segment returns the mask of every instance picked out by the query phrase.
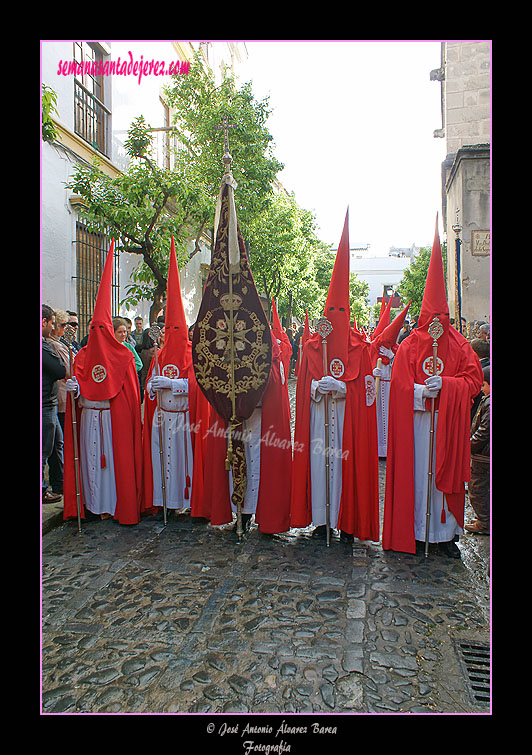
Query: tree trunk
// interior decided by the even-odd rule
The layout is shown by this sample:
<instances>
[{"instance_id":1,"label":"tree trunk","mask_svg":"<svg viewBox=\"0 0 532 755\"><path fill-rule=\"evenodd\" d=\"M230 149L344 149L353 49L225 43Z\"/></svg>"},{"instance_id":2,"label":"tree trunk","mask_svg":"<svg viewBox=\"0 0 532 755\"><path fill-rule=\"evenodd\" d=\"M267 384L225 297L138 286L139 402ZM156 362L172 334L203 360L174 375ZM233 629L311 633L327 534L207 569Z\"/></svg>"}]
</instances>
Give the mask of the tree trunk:
<instances>
[{"instance_id":1,"label":"tree trunk","mask_svg":"<svg viewBox=\"0 0 532 755\"><path fill-rule=\"evenodd\" d=\"M286 327L290 327L291 326L292 314L292 307L293 297L291 289L288 293L289 298L288 305L286 320Z\"/></svg>"},{"instance_id":2,"label":"tree trunk","mask_svg":"<svg viewBox=\"0 0 532 755\"><path fill-rule=\"evenodd\" d=\"M165 301L164 298L164 291L160 291L159 286L154 294L153 301L149 313L149 319L150 325L154 324L157 320L157 318L161 312L164 308Z\"/></svg>"}]
</instances>

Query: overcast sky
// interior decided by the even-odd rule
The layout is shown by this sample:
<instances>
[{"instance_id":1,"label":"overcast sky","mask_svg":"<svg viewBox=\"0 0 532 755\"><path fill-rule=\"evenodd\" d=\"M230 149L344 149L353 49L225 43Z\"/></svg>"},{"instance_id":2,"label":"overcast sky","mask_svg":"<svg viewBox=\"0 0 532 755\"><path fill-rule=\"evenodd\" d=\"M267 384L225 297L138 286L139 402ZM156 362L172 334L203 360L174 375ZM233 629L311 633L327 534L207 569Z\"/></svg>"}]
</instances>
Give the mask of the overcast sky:
<instances>
[{"instance_id":1,"label":"overcast sky","mask_svg":"<svg viewBox=\"0 0 532 755\"><path fill-rule=\"evenodd\" d=\"M441 236L441 164L445 157L445 139L433 137L434 130L441 128L440 83L430 80L430 71L440 67L440 41L245 41L249 59L238 68L240 81L251 81L256 100L269 95L272 111L267 126L274 139L276 157L286 166L278 176L286 189L294 192L298 205L315 213L318 224L318 235L324 241L336 245L339 241L347 207L350 215L350 244L370 244L370 251L378 256L387 254L389 247L431 246L433 242L435 219L438 212Z\"/></svg>"}]
</instances>

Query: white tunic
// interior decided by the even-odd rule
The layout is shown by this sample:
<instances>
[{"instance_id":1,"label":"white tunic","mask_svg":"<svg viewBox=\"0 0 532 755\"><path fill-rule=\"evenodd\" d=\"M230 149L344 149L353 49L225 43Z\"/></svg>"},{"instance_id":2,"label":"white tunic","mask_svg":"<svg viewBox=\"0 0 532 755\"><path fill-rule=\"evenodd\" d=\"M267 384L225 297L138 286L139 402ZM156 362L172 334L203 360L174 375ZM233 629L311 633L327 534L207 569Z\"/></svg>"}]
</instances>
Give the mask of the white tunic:
<instances>
[{"instance_id":1,"label":"white tunic","mask_svg":"<svg viewBox=\"0 0 532 755\"><path fill-rule=\"evenodd\" d=\"M379 385L379 393L376 398L377 425L378 441L378 453L379 457L387 457L388 425L388 417L389 403L390 383L393 359L387 364L382 364L380 368L382 373Z\"/></svg>"},{"instance_id":2,"label":"white tunic","mask_svg":"<svg viewBox=\"0 0 532 755\"><path fill-rule=\"evenodd\" d=\"M185 498L185 488L187 473L192 481L193 473L193 458L191 441L188 393L188 379L172 379L172 388L159 390L159 405L155 410L152 423L151 442L153 485L153 506L163 507L163 494L161 478L161 468L159 434L159 421L162 416L163 456L165 479L166 505L168 509L190 509L191 488L188 489L189 498ZM155 399L157 392L153 390L150 377L147 384L149 399Z\"/></svg>"},{"instance_id":3,"label":"white tunic","mask_svg":"<svg viewBox=\"0 0 532 755\"><path fill-rule=\"evenodd\" d=\"M425 400L422 395L424 385L414 383L414 472L415 494L415 539L419 541L425 541L426 535L426 522L428 479L429 445L430 441L430 410L425 410ZM432 473L431 512L429 523L429 542L446 542L451 540L455 534L462 534L463 530L458 524L453 514L449 511L443 493L435 487L436 434L438 415L436 410L434 428L434 447ZM442 504L445 508L446 523L441 522Z\"/></svg>"},{"instance_id":4,"label":"white tunic","mask_svg":"<svg viewBox=\"0 0 532 755\"><path fill-rule=\"evenodd\" d=\"M318 381L311 380L310 433L311 494L312 502L312 521L314 526L325 525L327 521L326 512L326 482L325 411L324 395L317 390ZM345 402L347 390L344 382L339 381L342 388L328 394L329 440L329 486L330 524L331 528L336 528L338 520L342 482L342 445L345 408Z\"/></svg>"},{"instance_id":5,"label":"white tunic","mask_svg":"<svg viewBox=\"0 0 532 755\"><path fill-rule=\"evenodd\" d=\"M112 441L112 430L110 405L109 401L91 401L80 395L78 402L81 409L80 434L80 460L82 493L84 506L94 514L107 514L114 515L116 507L116 490ZM101 464L102 449L105 456L106 466L102 469Z\"/></svg>"}]
</instances>

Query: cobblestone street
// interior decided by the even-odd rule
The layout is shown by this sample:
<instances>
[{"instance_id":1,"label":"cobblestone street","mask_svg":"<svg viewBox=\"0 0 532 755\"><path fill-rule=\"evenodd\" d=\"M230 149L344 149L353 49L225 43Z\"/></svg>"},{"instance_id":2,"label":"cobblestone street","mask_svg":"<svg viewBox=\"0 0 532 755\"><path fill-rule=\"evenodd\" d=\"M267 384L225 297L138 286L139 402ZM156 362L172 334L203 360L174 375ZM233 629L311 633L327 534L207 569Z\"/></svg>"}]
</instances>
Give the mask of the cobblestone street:
<instances>
[{"instance_id":1,"label":"cobblestone street","mask_svg":"<svg viewBox=\"0 0 532 755\"><path fill-rule=\"evenodd\" d=\"M347 545L334 538L330 547L310 538L310 528L273 536L262 535L254 525L240 544L230 528L194 523L186 513L170 517L166 527L159 517L147 517L136 527L123 527L110 520L85 523L79 535L75 522L61 524L42 537L42 712L51 713L311 714L315 717L344 713L489 713L489 579L487 572L489 538L461 536L462 560L447 559L434 545L429 556L384 552L379 543L356 542ZM463 658L468 647L482 648L485 658L474 682ZM384 490L385 461L381 460L381 519Z\"/></svg>"}]
</instances>

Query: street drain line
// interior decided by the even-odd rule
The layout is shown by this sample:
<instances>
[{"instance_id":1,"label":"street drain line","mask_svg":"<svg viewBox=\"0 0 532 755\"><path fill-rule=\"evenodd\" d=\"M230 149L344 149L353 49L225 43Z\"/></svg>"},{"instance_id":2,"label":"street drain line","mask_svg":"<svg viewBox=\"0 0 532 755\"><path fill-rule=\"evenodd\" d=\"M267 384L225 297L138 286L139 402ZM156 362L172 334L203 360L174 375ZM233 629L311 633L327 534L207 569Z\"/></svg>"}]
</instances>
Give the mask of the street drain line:
<instances>
[{"instance_id":1,"label":"street drain line","mask_svg":"<svg viewBox=\"0 0 532 755\"><path fill-rule=\"evenodd\" d=\"M462 665L466 672L470 695L473 701L478 704L485 704L490 702L490 648L487 644L464 642L457 642L458 652Z\"/></svg>"}]
</instances>

